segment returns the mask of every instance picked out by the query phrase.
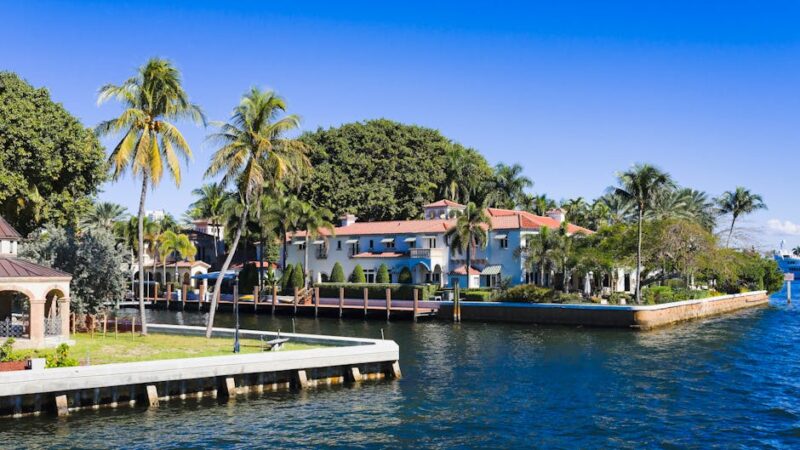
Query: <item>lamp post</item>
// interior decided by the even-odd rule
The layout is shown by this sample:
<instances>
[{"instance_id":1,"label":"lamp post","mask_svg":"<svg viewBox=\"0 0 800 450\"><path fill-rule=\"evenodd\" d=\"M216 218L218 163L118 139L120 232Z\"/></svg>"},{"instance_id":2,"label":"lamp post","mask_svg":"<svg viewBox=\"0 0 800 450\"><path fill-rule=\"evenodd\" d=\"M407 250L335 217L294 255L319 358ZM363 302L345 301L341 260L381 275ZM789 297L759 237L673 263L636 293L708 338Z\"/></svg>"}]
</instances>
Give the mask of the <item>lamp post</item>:
<instances>
[{"instance_id":1,"label":"lamp post","mask_svg":"<svg viewBox=\"0 0 800 450\"><path fill-rule=\"evenodd\" d=\"M233 353L240 353L239 330L239 310L238 306L239 302L238 281L238 272L234 279L233 293L234 299L235 328L234 339L234 346Z\"/></svg>"}]
</instances>

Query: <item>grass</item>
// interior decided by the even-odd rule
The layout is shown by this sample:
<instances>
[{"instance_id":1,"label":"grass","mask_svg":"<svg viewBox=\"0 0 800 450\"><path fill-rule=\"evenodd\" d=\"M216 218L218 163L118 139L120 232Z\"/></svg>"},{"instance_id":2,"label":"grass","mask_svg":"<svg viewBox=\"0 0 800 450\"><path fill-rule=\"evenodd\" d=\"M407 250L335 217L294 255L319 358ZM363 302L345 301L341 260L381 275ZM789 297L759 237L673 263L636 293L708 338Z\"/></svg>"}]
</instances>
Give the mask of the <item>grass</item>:
<instances>
[{"instance_id":1,"label":"grass","mask_svg":"<svg viewBox=\"0 0 800 450\"><path fill-rule=\"evenodd\" d=\"M84 365L87 360L93 365L115 363L228 355L233 354L233 338L215 338L207 339L203 336L193 336L151 333L146 336L134 335L130 333L120 333L116 339L112 332L105 336L95 333L94 337L87 333L79 333L71 336L76 345L70 347L69 356L78 360ZM240 339L241 354L262 352L262 341L255 339ZM14 351L14 358L37 357L44 357L55 352L54 348L45 350ZM319 346L288 341L280 351L287 351L319 348Z\"/></svg>"}]
</instances>

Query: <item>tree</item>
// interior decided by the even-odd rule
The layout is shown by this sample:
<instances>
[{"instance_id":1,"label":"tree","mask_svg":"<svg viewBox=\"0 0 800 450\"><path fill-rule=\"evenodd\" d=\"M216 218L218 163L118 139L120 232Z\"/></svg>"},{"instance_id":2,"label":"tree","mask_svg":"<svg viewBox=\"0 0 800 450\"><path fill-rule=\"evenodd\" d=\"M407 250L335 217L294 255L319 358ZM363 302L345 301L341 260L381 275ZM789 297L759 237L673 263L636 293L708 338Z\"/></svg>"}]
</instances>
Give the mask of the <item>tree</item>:
<instances>
[{"instance_id":1,"label":"tree","mask_svg":"<svg viewBox=\"0 0 800 450\"><path fill-rule=\"evenodd\" d=\"M796 257L800 257L800 246L796 246L792 251L792 254Z\"/></svg>"},{"instance_id":2,"label":"tree","mask_svg":"<svg viewBox=\"0 0 800 450\"><path fill-rule=\"evenodd\" d=\"M282 194L275 197L263 197L261 202L267 202L268 205L262 218L263 223L265 227L272 230L280 239L282 252L281 263L284 270L286 269L288 248L289 243L288 240L289 234L298 230L302 202L296 196L288 194Z\"/></svg>"},{"instance_id":3,"label":"tree","mask_svg":"<svg viewBox=\"0 0 800 450\"><path fill-rule=\"evenodd\" d=\"M196 201L190 205L191 211L191 216L195 219L205 219L209 221L209 225L214 228L213 239L214 237L214 251L215 261L218 256L218 243L222 238L219 231L222 224L223 214L223 204L226 197L224 188L216 183L207 183L192 191L192 195L199 197Z\"/></svg>"},{"instance_id":4,"label":"tree","mask_svg":"<svg viewBox=\"0 0 800 450\"><path fill-rule=\"evenodd\" d=\"M80 219L79 225L81 229L85 230L99 228L110 230L114 228L116 223L122 222L128 215L126 208L121 205L109 202L101 202L93 205Z\"/></svg>"},{"instance_id":5,"label":"tree","mask_svg":"<svg viewBox=\"0 0 800 450\"><path fill-rule=\"evenodd\" d=\"M329 281L332 283L342 283L345 281L343 269L340 263L336 262L333 267L330 276Z\"/></svg>"},{"instance_id":6,"label":"tree","mask_svg":"<svg viewBox=\"0 0 800 450\"><path fill-rule=\"evenodd\" d=\"M187 161L192 158L192 151L180 131L171 121L189 118L197 123L205 124L205 118L199 107L191 103L181 84L181 74L168 60L153 58L139 68L137 74L118 85L109 84L102 87L98 97L98 105L114 98L124 105L124 110L118 117L100 123L96 128L97 135L122 134L122 138L111 153L109 160L113 179L117 180L130 169L134 177L141 177L141 190L138 214L139 252L138 267L143 271L144 235L143 225L147 189L156 187L162 179L165 164L168 173L178 187L181 180L180 157ZM140 276L139 289L139 303L142 335L147 335L147 329L144 302L144 279Z\"/></svg>"},{"instance_id":7,"label":"tree","mask_svg":"<svg viewBox=\"0 0 800 450\"><path fill-rule=\"evenodd\" d=\"M366 283L366 278L363 269L360 264L357 264L354 269L350 277L350 281L353 283Z\"/></svg>"},{"instance_id":8,"label":"tree","mask_svg":"<svg viewBox=\"0 0 800 450\"><path fill-rule=\"evenodd\" d=\"M637 303L641 303L641 280L640 280L642 261L642 228L645 214L656 202L659 194L665 190L674 186L671 176L648 164L641 164L619 174L618 178L619 186L612 190L616 195L634 204L637 215L637 251L635 291Z\"/></svg>"},{"instance_id":9,"label":"tree","mask_svg":"<svg viewBox=\"0 0 800 450\"><path fill-rule=\"evenodd\" d=\"M541 227L538 233L528 236L523 252L525 256L525 261L529 270L533 270L538 269L539 275L539 284L546 287L545 278L545 271L547 267L551 267L557 264L556 254L557 238L548 227Z\"/></svg>"},{"instance_id":10,"label":"tree","mask_svg":"<svg viewBox=\"0 0 800 450\"><path fill-rule=\"evenodd\" d=\"M308 267L308 257L309 248L312 243L311 239L322 238L326 241L327 237L326 232L331 235L335 234L334 225L330 222L333 218L333 214L328 210L324 208L314 208L311 204L303 203L298 210L298 228L304 232L304 238L305 242L304 249L304 267ZM308 287L310 283L309 274L304 272L305 287Z\"/></svg>"},{"instance_id":11,"label":"tree","mask_svg":"<svg viewBox=\"0 0 800 450\"><path fill-rule=\"evenodd\" d=\"M304 134L301 139L312 148L310 156L314 169L313 177L305 179L299 194L301 199L317 206L329 209L338 217L346 213L351 213L366 221L412 219L422 217L422 205L437 200L436 195L450 195L454 189L462 203L468 194L473 201L481 202L486 180L491 177L492 171L485 159L474 150L466 149L443 136L436 130L381 119L342 125L338 128L322 129Z\"/></svg>"},{"instance_id":12,"label":"tree","mask_svg":"<svg viewBox=\"0 0 800 450\"><path fill-rule=\"evenodd\" d=\"M293 276L292 272L294 271L294 266L289 265L282 271L282 275L280 281L280 287L282 292L285 293L289 292L292 278Z\"/></svg>"},{"instance_id":13,"label":"tree","mask_svg":"<svg viewBox=\"0 0 800 450\"><path fill-rule=\"evenodd\" d=\"M767 209L767 207L760 195L754 194L749 190L740 186L733 191L725 191L717 200L720 214L731 214L732 218L731 223L726 242L726 247L729 247L731 238L736 221L740 216L752 213L758 210Z\"/></svg>"},{"instance_id":14,"label":"tree","mask_svg":"<svg viewBox=\"0 0 800 450\"><path fill-rule=\"evenodd\" d=\"M104 150L97 138L60 104L52 101L49 92L43 88L36 89L13 73L0 71L0 214L24 236L47 223L58 226L77 226L79 218L91 207L91 200L107 177Z\"/></svg>"},{"instance_id":15,"label":"tree","mask_svg":"<svg viewBox=\"0 0 800 450\"><path fill-rule=\"evenodd\" d=\"M524 190L533 186L533 181L529 178L523 175L523 167L518 164L508 165L501 163L495 167L495 173L491 183L492 189L489 195L489 199L490 203L497 207L509 209L515 208L520 202L524 193Z\"/></svg>"},{"instance_id":16,"label":"tree","mask_svg":"<svg viewBox=\"0 0 800 450\"><path fill-rule=\"evenodd\" d=\"M292 276L290 284L290 290L294 290L295 288L299 289L304 287L305 274L305 270L302 264L298 262L296 263L292 272Z\"/></svg>"},{"instance_id":17,"label":"tree","mask_svg":"<svg viewBox=\"0 0 800 450\"><path fill-rule=\"evenodd\" d=\"M193 260L197 252L196 248L185 234L176 233L172 230L168 230L159 237L160 255L163 268L163 279L166 284L166 261L169 255L176 253L176 257L174 260L174 279L177 286L178 280L178 261L186 259Z\"/></svg>"},{"instance_id":18,"label":"tree","mask_svg":"<svg viewBox=\"0 0 800 450\"><path fill-rule=\"evenodd\" d=\"M108 230L96 228L77 235L72 230L58 227L48 227L42 232L32 235L31 239L21 245L19 257L72 274L70 301L74 310L83 313L94 313L111 303L119 301L125 294L125 275L121 268L123 264L122 249Z\"/></svg>"},{"instance_id":19,"label":"tree","mask_svg":"<svg viewBox=\"0 0 800 450\"><path fill-rule=\"evenodd\" d=\"M466 273L468 274L471 267L473 253L479 248L485 248L488 242L488 231L491 230L491 221L487 215L485 209L481 207L477 207L474 203L468 203L461 214L457 217L456 222L445 234L447 240L449 241L451 254L454 255L458 252L466 254L465 261Z\"/></svg>"},{"instance_id":20,"label":"tree","mask_svg":"<svg viewBox=\"0 0 800 450\"><path fill-rule=\"evenodd\" d=\"M249 211L266 187L275 191L284 180L307 169L309 165L306 146L300 142L284 136L299 127L299 117L291 114L280 116L286 112L286 101L272 91L263 91L253 88L244 95L228 123L222 125L217 133L209 138L220 145L212 157L206 176L211 177L222 174L221 186L235 185L242 209L231 247L221 269L221 273L225 273L230 265L245 226ZM218 277L215 286L205 335L210 338L212 333L216 306L218 301L223 277Z\"/></svg>"},{"instance_id":21,"label":"tree","mask_svg":"<svg viewBox=\"0 0 800 450\"><path fill-rule=\"evenodd\" d=\"M376 283L382 284L386 284L391 283L391 279L387 265L382 263L379 267L376 277Z\"/></svg>"},{"instance_id":22,"label":"tree","mask_svg":"<svg viewBox=\"0 0 800 450\"><path fill-rule=\"evenodd\" d=\"M397 282L403 284L408 284L412 283L412 275L411 270L407 267L403 267L398 275L398 279Z\"/></svg>"}]
</instances>

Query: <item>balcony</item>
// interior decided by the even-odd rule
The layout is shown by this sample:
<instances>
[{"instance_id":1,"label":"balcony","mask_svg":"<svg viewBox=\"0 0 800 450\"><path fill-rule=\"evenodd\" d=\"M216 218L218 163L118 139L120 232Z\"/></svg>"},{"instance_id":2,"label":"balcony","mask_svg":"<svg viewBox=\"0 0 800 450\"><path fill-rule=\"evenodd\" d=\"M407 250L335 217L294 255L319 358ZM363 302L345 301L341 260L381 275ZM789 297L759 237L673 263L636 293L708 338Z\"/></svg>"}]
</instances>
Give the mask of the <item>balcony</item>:
<instances>
[{"instance_id":1,"label":"balcony","mask_svg":"<svg viewBox=\"0 0 800 450\"><path fill-rule=\"evenodd\" d=\"M445 249L435 248L414 248L410 250L410 257L413 258L429 259L434 258L441 258L445 256Z\"/></svg>"}]
</instances>

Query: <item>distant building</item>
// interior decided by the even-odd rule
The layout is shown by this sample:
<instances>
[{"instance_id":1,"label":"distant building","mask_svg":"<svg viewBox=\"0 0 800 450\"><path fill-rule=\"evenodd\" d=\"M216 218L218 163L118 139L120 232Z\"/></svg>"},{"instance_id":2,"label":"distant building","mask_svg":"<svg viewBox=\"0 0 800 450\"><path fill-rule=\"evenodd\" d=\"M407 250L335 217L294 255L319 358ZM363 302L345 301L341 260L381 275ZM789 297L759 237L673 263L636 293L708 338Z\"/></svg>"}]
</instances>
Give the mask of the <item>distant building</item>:
<instances>
[{"instance_id":1,"label":"distant building","mask_svg":"<svg viewBox=\"0 0 800 450\"><path fill-rule=\"evenodd\" d=\"M167 214L165 210L146 210L145 213L145 217L153 221L158 221L164 219L165 215Z\"/></svg>"}]
</instances>

